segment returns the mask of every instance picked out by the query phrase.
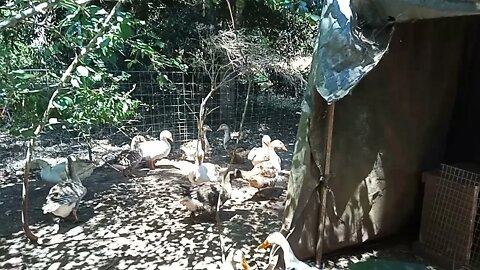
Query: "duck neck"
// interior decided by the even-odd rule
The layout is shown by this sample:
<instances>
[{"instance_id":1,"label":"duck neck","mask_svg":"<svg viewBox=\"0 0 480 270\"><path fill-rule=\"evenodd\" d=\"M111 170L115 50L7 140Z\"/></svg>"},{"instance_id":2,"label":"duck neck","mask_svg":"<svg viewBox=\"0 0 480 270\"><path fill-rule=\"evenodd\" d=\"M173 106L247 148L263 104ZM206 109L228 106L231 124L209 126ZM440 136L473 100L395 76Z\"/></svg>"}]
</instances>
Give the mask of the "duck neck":
<instances>
[{"instance_id":1,"label":"duck neck","mask_svg":"<svg viewBox=\"0 0 480 270\"><path fill-rule=\"evenodd\" d=\"M164 137L161 137L160 140L165 143L169 146L170 146L170 143L168 139Z\"/></svg>"},{"instance_id":2,"label":"duck neck","mask_svg":"<svg viewBox=\"0 0 480 270\"><path fill-rule=\"evenodd\" d=\"M136 149L136 145L137 145L136 141L133 141L132 139L130 146L130 150L135 150Z\"/></svg>"},{"instance_id":3,"label":"duck neck","mask_svg":"<svg viewBox=\"0 0 480 270\"><path fill-rule=\"evenodd\" d=\"M209 142L208 144L207 133L207 131L204 131L203 136L203 140L205 144L205 147L208 147Z\"/></svg>"},{"instance_id":4,"label":"duck neck","mask_svg":"<svg viewBox=\"0 0 480 270\"><path fill-rule=\"evenodd\" d=\"M274 159L278 157L278 154L276 152L274 147L269 147L268 152L269 150L269 153L270 159Z\"/></svg>"},{"instance_id":5,"label":"duck neck","mask_svg":"<svg viewBox=\"0 0 480 270\"><path fill-rule=\"evenodd\" d=\"M203 157L197 157L196 162L197 165L199 166L203 164Z\"/></svg>"},{"instance_id":6,"label":"duck neck","mask_svg":"<svg viewBox=\"0 0 480 270\"><path fill-rule=\"evenodd\" d=\"M277 239L277 243L282 249L284 254L284 258L286 266L291 263L295 263L299 261L298 259L293 252L293 251L290 246L290 245L286 239L287 238L282 237L282 238Z\"/></svg>"},{"instance_id":7,"label":"duck neck","mask_svg":"<svg viewBox=\"0 0 480 270\"><path fill-rule=\"evenodd\" d=\"M75 165L74 167L74 162L72 161L67 160L67 172L68 178L75 182L80 182L81 184L81 181L76 170Z\"/></svg>"},{"instance_id":8,"label":"duck neck","mask_svg":"<svg viewBox=\"0 0 480 270\"><path fill-rule=\"evenodd\" d=\"M230 195L232 191L232 187L230 178L229 177L231 176L227 175L226 174L226 178L224 178L223 184L223 188L225 195Z\"/></svg>"},{"instance_id":9,"label":"duck neck","mask_svg":"<svg viewBox=\"0 0 480 270\"><path fill-rule=\"evenodd\" d=\"M225 146L231 139L230 129L229 128L225 128L224 131L224 138L223 140Z\"/></svg>"}]
</instances>

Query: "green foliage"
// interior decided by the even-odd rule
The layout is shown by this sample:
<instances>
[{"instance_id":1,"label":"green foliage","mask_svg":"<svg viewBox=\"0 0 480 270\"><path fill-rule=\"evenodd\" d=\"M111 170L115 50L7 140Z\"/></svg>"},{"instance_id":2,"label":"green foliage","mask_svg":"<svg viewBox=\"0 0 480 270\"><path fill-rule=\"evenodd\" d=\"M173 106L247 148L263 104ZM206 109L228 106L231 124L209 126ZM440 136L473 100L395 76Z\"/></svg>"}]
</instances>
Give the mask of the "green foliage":
<instances>
[{"instance_id":1,"label":"green foliage","mask_svg":"<svg viewBox=\"0 0 480 270\"><path fill-rule=\"evenodd\" d=\"M261 1L266 1L267 5L274 10L284 10L290 12L290 13L299 15L305 19L311 24L315 24L318 22L320 13L321 11L318 6L320 1L318 0L304 1L306 0L258 0Z\"/></svg>"},{"instance_id":2,"label":"green foliage","mask_svg":"<svg viewBox=\"0 0 480 270\"><path fill-rule=\"evenodd\" d=\"M95 125L118 123L134 117L138 103L128 93L133 89L123 89L119 86L129 77L111 70L162 70L166 68L186 70L184 55L192 55L202 47L198 35L216 34L219 30L227 28L231 21L226 1L208 0L169 1L163 0L132 0L124 4L123 9L118 10L107 27L108 31L96 40L96 47L82 59L80 65L68 80L61 93L54 101L54 106L48 126L79 130L86 134ZM65 0L53 10L30 18L13 27L1 31L0 36L0 126L16 134L29 135L40 119L51 95L56 88L63 71L98 32L114 3L107 1L93 1L87 4L79 5L72 0ZM253 38L248 39L277 54L288 57L308 54L312 49L315 30L318 0L240 0L232 2L235 12L236 25ZM11 16L39 1L28 2L15 0L8 1L0 9L0 20ZM262 71L255 75L255 84L269 88L273 80L271 75ZM171 83L166 76L158 76L158 84L168 87ZM33 68L40 68L40 71L26 71Z\"/></svg>"},{"instance_id":3,"label":"green foliage","mask_svg":"<svg viewBox=\"0 0 480 270\"><path fill-rule=\"evenodd\" d=\"M100 6L92 4L79 5L70 0L63 1L56 8L45 15L40 15L24 21L15 28L5 29L0 39L0 116L4 127L14 134L28 136L33 134L32 130L39 122L53 92L57 87L63 72L75 56L79 54L102 27L109 11ZM171 60L157 52L145 39L155 46L163 46L158 36L151 35L144 27L145 22L134 18L131 13L124 10L118 10L107 27L107 31L96 40L96 45L83 59L62 89L59 96L53 102L54 107L47 128L60 125L64 128L77 130L87 135L92 127L104 124L115 124L134 117L139 102L130 97L129 89L120 89L120 83L128 79L126 73L116 74L110 70L142 69L159 69L169 65L184 68L176 59ZM26 7L19 4L12 4L10 8L0 11L0 20L11 16ZM27 29L32 29L43 33L44 42L38 46L32 46L39 37ZM26 71L33 67L45 67L40 71ZM44 19L43 26L36 23L40 19ZM20 33L14 35L15 30Z\"/></svg>"},{"instance_id":4,"label":"green foliage","mask_svg":"<svg viewBox=\"0 0 480 270\"><path fill-rule=\"evenodd\" d=\"M62 123L55 119L55 123L59 123L65 128L70 127L88 134L91 127L106 124L116 124L134 116L139 103L138 101L132 99L122 91L119 91L119 83L129 78L125 72L118 75L107 73L96 72L93 76L89 76L91 69L80 65L72 77L71 83L74 90L66 91L55 100L54 105L60 118L65 120Z\"/></svg>"}]
</instances>

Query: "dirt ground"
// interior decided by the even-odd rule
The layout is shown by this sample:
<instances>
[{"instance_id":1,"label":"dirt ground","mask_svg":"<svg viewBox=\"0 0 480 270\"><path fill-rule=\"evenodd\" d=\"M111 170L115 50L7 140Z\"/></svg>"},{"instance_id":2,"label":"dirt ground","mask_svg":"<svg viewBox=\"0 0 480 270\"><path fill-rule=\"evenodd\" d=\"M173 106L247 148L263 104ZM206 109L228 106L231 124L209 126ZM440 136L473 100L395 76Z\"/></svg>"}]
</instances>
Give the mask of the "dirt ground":
<instances>
[{"instance_id":1,"label":"dirt ground","mask_svg":"<svg viewBox=\"0 0 480 270\"><path fill-rule=\"evenodd\" d=\"M128 179L107 165L100 166L83 182L88 191L79 208L80 222L74 224L68 221L57 223L49 215L43 215L41 208L51 185L40 180L35 174L30 181L30 222L33 232L40 238L41 244L34 245L27 242L21 229L21 168L24 155L21 143L12 141L8 136L0 135L0 142L2 177L0 181L0 263L0 269L205 269L218 269L221 261L218 227L214 223L206 222L194 224L178 201L180 197L178 186L187 182L186 173L187 162L176 160L178 145L173 145L172 158L157 163L157 170L142 169L139 173L144 176ZM254 250L270 233L279 230L285 201L285 191L278 201L244 202L255 193L255 189L247 186L238 180L234 185L232 199L224 205L221 218L223 240L227 248L233 247L242 249L247 255L247 259L253 268L264 269L268 260L268 254ZM68 143L40 142L37 152L44 158L54 161L71 153L85 155L85 149L78 145ZM327 269L344 269L350 263L379 255L373 249L349 256L332 257L327 263ZM290 150L280 154L284 162L282 166L286 174L276 185L286 187L293 148L294 130L286 134L279 134ZM97 141L93 149L96 157L115 154L122 150L120 146L110 145L107 140ZM227 158L214 152L212 161L225 166Z\"/></svg>"}]
</instances>

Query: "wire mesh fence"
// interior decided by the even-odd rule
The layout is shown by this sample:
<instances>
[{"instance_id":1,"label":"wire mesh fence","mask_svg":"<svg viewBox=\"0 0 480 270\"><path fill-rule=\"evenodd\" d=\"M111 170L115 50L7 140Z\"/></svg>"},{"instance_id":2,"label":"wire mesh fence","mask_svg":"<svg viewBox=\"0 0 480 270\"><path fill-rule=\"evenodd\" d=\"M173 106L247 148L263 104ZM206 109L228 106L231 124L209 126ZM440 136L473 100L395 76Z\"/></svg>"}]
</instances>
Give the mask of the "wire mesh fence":
<instances>
[{"instance_id":1,"label":"wire mesh fence","mask_svg":"<svg viewBox=\"0 0 480 270\"><path fill-rule=\"evenodd\" d=\"M479 210L480 202L479 198L480 184L480 169L470 165L454 166L442 164L441 170L437 176L429 179L426 183L421 229L420 232L420 242L424 251L442 264L450 269L480 269L480 221Z\"/></svg>"},{"instance_id":2,"label":"wire mesh fence","mask_svg":"<svg viewBox=\"0 0 480 270\"><path fill-rule=\"evenodd\" d=\"M172 71L128 71L128 79L118 83L121 92L131 92L132 97L141 102L134 118L128 121L93 127L91 131L91 136L96 139L102 138L123 143L136 134L149 135L156 138L162 130L166 129L172 132L177 143L197 138L197 128L196 117L199 111L200 103L214 85L218 85L218 82L212 82L209 75L200 69L188 72ZM244 130L254 135L266 130L280 131L285 130L291 131L296 129L300 108L304 84L300 83L292 86L296 89L282 89L282 93L278 93L273 86L266 90L262 90L258 87L251 87L244 123ZM216 90L207 104L208 109L214 110L207 117L206 124L210 125L214 131L221 123L226 123L234 130L238 130L247 97L248 82L240 77L223 84ZM81 140L76 131L65 129L55 129L44 134L44 138L55 143L67 140ZM47 78L49 76L44 76L35 87L50 87L51 83ZM47 70L38 70L28 70L34 74L47 73ZM295 94L290 96L283 94L287 91ZM168 83L163 79L168 77ZM223 73L217 77L222 78Z\"/></svg>"}]
</instances>

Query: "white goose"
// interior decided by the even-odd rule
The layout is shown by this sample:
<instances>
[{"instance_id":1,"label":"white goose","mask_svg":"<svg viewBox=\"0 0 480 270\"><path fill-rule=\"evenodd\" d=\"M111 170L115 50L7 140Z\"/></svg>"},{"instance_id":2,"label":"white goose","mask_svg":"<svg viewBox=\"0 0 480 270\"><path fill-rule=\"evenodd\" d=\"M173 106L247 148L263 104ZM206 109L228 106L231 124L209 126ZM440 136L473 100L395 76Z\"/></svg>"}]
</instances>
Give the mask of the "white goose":
<instances>
[{"instance_id":1,"label":"white goose","mask_svg":"<svg viewBox=\"0 0 480 270\"><path fill-rule=\"evenodd\" d=\"M283 250L285 266L286 270L312 270L317 268L310 266L303 262L298 259L293 252L286 238L279 232L274 232L268 236L266 240L257 248L260 249L265 249L273 244L279 245L282 250Z\"/></svg>"},{"instance_id":2,"label":"white goose","mask_svg":"<svg viewBox=\"0 0 480 270\"><path fill-rule=\"evenodd\" d=\"M40 178L44 181L57 184L64 181L68 178L67 175L67 163L66 161L59 163L54 166L42 159L36 159L32 161L32 167L40 168ZM79 159L74 161L72 165L74 166L78 176L80 180L84 180L86 178L91 175L96 166L94 162L87 160L83 160Z\"/></svg>"},{"instance_id":3,"label":"white goose","mask_svg":"<svg viewBox=\"0 0 480 270\"><path fill-rule=\"evenodd\" d=\"M164 129L160 134L160 140L155 140L137 143L136 145L136 149L140 150L142 154L143 159L146 160L150 169L154 170L156 161L168 156L171 150L171 146L169 140L173 142L173 137L170 131Z\"/></svg>"},{"instance_id":4,"label":"white goose","mask_svg":"<svg viewBox=\"0 0 480 270\"><path fill-rule=\"evenodd\" d=\"M195 162L192 167L188 174L188 178L191 183L195 185L208 182L219 182L221 169L218 165L210 163L203 163L204 157L204 151L199 147L197 151L197 156Z\"/></svg>"},{"instance_id":5,"label":"white goose","mask_svg":"<svg viewBox=\"0 0 480 270\"><path fill-rule=\"evenodd\" d=\"M249 270L250 268L245 258L245 257L244 253L240 250L236 249L232 249L228 254L225 260L225 261L220 269L223 270Z\"/></svg>"},{"instance_id":6,"label":"white goose","mask_svg":"<svg viewBox=\"0 0 480 270\"><path fill-rule=\"evenodd\" d=\"M51 213L62 218L66 218L71 212L76 222L78 218L76 213L80 202L87 192L87 188L82 185L74 166L75 159L71 154L67 159L67 180L57 184L51 188L46 198L46 202L42 208L44 214Z\"/></svg>"},{"instance_id":7,"label":"white goose","mask_svg":"<svg viewBox=\"0 0 480 270\"><path fill-rule=\"evenodd\" d=\"M262 140L261 139L262 146L251 149L247 157L252 163L253 167L254 166L259 163L265 161L269 159L269 146L271 142L271 138L267 135L263 135Z\"/></svg>"}]
</instances>

